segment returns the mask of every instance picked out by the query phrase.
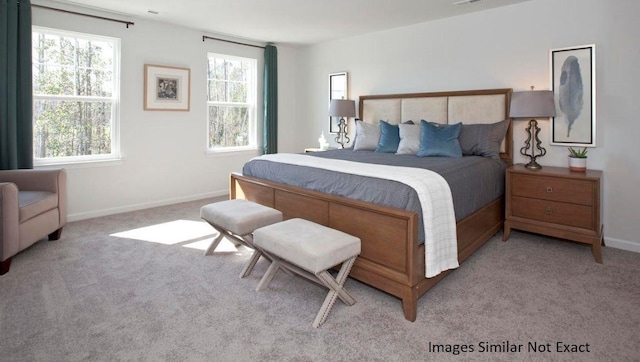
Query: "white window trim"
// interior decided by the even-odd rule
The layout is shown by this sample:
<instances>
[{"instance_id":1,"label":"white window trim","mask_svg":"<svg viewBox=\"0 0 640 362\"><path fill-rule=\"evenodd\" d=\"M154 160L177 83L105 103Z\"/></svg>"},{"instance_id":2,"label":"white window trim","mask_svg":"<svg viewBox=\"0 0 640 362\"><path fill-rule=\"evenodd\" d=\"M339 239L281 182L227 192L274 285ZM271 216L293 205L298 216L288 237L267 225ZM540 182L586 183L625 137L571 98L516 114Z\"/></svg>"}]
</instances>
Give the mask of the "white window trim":
<instances>
[{"instance_id":1,"label":"white window trim","mask_svg":"<svg viewBox=\"0 0 640 362\"><path fill-rule=\"evenodd\" d=\"M248 57L243 57L226 54L207 52L207 65L210 58L220 58L233 60L248 61L252 62L251 73L251 79L247 93L249 98L254 102L231 102L209 101L207 98L206 107L206 126L205 145L207 154L217 154L252 151L258 150L259 144L257 137L257 86L258 82L257 77L257 69L258 63L257 59ZM249 110L249 145L245 146L213 148L209 147L209 121L208 116L209 106L217 106L215 105L228 106L247 106ZM206 86L209 87L209 80L207 71ZM207 88L206 92L209 92Z\"/></svg>"},{"instance_id":2,"label":"white window trim","mask_svg":"<svg viewBox=\"0 0 640 362\"><path fill-rule=\"evenodd\" d=\"M32 26L32 32L41 32L61 36L72 36L77 38L97 40L114 43L113 56L114 61L113 72L113 88L111 97L74 96L62 95L43 95L33 94L34 106L36 99L51 100L71 100L94 101L105 101L110 99L112 104L111 113L112 120L111 127L111 154L91 155L61 157L33 158L34 167L40 167L89 163L93 165L104 162L112 163L121 160L120 145L120 90L121 42L119 38L108 37L92 34L57 29L37 26Z\"/></svg>"}]
</instances>

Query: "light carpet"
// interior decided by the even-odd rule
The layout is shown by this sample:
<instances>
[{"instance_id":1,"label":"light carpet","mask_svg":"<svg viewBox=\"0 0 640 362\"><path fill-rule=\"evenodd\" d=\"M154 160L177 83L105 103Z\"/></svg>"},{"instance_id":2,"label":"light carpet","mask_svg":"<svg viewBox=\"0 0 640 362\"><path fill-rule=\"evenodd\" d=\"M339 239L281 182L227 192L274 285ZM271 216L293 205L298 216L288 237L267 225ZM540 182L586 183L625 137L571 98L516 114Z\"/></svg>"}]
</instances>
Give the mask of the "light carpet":
<instances>
[{"instance_id":1,"label":"light carpet","mask_svg":"<svg viewBox=\"0 0 640 362\"><path fill-rule=\"evenodd\" d=\"M95 361L110 360L175 361L327 361L504 360L526 360L637 361L640 355L640 254L603 247L604 266L594 262L589 246L514 231L508 243L502 242L500 232L457 269L419 300L417 321L412 323L404 319L400 300L350 278L345 286L358 302L349 308L337 300L324 326L315 330L311 325L327 291L303 279L278 272L268 289L257 293L254 289L268 266L262 259L248 279L237 277L251 253L247 248L236 249L227 241L220 245L225 249L207 257L201 254L216 232L199 219L199 207L217 199L192 202L69 223L59 241L42 241L14 257L10 272L0 278L0 361ZM584 352L557 352L558 343L573 345Z\"/></svg>"}]
</instances>

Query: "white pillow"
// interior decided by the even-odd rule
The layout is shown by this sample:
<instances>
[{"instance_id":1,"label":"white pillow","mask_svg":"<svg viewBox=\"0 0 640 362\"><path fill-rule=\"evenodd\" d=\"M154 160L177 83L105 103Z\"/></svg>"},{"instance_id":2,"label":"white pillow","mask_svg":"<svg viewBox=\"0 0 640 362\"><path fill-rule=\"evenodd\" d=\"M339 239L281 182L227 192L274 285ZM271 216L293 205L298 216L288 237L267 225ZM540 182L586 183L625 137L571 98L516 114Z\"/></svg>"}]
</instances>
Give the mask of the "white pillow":
<instances>
[{"instance_id":1,"label":"white pillow","mask_svg":"<svg viewBox=\"0 0 640 362\"><path fill-rule=\"evenodd\" d=\"M420 125L404 123L398 125L399 129L400 142L396 154L417 154L420 149L420 134L421 130Z\"/></svg>"},{"instance_id":2,"label":"white pillow","mask_svg":"<svg viewBox=\"0 0 640 362\"><path fill-rule=\"evenodd\" d=\"M356 135L354 143L354 150L369 150L374 151L377 147L379 142L380 136L380 126L368 123L359 120L355 122L356 124Z\"/></svg>"}]
</instances>

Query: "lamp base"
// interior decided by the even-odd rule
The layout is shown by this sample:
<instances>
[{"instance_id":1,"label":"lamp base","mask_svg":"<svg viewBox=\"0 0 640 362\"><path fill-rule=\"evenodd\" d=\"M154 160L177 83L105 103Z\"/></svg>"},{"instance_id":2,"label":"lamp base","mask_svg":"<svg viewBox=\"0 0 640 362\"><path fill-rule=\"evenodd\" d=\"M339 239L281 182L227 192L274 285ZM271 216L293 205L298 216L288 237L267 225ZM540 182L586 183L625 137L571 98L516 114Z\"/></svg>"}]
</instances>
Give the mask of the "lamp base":
<instances>
[{"instance_id":1,"label":"lamp base","mask_svg":"<svg viewBox=\"0 0 640 362\"><path fill-rule=\"evenodd\" d=\"M542 169L542 166L538 164L535 160L532 160L524 166L527 168L530 169Z\"/></svg>"},{"instance_id":2,"label":"lamp base","mask_svg":"<svg viewBox=\"0 0 640 362\"><path fill-rule=\"evenodd\" d=\"M520 154L523 156L529 157L529 162L524 166L529 169L540 169L543 167L537 163L536 159L545 155L547 150L541 146L541 142L538 136L540 129L536 120L533 119L529 121L529 126L525 129L527 133L527 137L525 141L525 145L520 150Z\"/></svg>"},{"instance_id":3,"label":"lamp base","mask_svg":"<svg viewBox=\"0 0 640 362\"><path fill-rule=\"evenodd\" d=\"M346 127L347 127L346 122L344 118L339 119L339 131L335 139L336 143L338 143L342 149L345 148L344 144L350 142L350 138L347 136L347 132Z\"/></svg>"}]
</instances>

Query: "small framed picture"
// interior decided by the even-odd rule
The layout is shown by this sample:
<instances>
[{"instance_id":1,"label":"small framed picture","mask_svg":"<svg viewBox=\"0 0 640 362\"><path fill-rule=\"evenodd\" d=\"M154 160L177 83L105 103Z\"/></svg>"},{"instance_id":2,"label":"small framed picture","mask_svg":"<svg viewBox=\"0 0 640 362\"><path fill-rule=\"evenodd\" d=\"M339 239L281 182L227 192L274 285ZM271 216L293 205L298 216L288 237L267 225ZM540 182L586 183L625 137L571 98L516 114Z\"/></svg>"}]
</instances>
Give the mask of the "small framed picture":
<instances>
[{"instance_id":1,"label":"small framed picture","mask_svg":"<svg viewBox=\"0 0 640 362\"><path fill-rule=\"evenodd\" d=\"M556 109L556 116L552 118L551 129L551 145L575 146L584 147L596 147L596 112L595 45L587 45L550 50L551 81Z\"/></svg>"},{"instance_id":2,"label":"small framed picture","mask_svg":"<svg viewBox=\"0 0 640 362\"><path fill-rule=\"evenodd\" d=\"M144 67L144 110L153 111L157 110L164 111L190 111L190 68L185 68L145 64Z\"/></svg>"}]
</instances>

